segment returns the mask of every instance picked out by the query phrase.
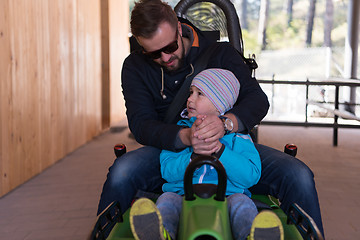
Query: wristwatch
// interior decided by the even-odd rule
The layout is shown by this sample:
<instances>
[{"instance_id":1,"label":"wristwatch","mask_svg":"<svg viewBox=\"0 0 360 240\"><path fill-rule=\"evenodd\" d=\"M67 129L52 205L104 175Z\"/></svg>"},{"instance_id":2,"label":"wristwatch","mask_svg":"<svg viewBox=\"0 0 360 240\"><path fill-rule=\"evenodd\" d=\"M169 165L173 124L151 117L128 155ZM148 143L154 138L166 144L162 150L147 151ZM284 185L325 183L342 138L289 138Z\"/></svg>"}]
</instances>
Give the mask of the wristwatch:
<instances>
[{"instance_id":1,"label":"wristwatch","mask_svg":"<svg viewBox=\"0 0 360 240\"><path fill-rule=\"evenodd\" d=\"M219 116L219 117L223 122L224 126L225 134L229 134L233 129L234 127L233 123L231 119L225 116Z\"/></svg>"}]
</instances>

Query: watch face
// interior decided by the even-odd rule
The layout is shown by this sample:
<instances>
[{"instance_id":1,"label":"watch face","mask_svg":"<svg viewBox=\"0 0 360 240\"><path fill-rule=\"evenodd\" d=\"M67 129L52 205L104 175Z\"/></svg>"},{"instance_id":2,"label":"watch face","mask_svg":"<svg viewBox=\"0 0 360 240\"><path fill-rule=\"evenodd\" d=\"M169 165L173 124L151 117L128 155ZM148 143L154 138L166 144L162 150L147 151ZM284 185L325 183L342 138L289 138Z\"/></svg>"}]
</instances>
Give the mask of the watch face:
<instances>
[{"instance_id":1,"label":"watch face","mask_svg":"<svg viewBox=\"0 0 360 240\"><path fill-rule=\"evenodd\" d=\"M225 122L224 122L226 130L231 131L233 130L233 123L231 119L227 118L226 118Z\"/></svg>"},{"instance_id":2,"label":"watch face","mask_svg":"<svg viewBox=\"0 0 360 240\"><path fill-rule=\"evenodd\" d=\"M229 134L233 129L233 123L231 119L225 116L219 116L219 117L223 122L224 126L225 134Z\"/></svg>"}]
</instances>

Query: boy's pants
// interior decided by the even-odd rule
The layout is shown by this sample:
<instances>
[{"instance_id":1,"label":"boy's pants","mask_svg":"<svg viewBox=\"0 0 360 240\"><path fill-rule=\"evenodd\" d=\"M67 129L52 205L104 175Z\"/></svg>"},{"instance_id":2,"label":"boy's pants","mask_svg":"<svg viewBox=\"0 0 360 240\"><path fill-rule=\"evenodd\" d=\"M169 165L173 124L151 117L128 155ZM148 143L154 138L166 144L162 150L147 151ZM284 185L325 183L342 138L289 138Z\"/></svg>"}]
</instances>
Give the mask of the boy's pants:
<instances>
[{"instance_id":1,"label":"boy's pants","mask_svg":"<svg viewBox=\"0 0 360 240\"><path fill-rule=\"evenodd\" d=\"M240 193L236 193L229 196L227 198L231 228L234 239L239 240L243 240L249 235L252 223L254 219L258 212L256 207L252 200L245 195ZM173 239L176 239L182 205L182 201L183 197L175 193L171 192L166 192L159 197L156 204L161 214L163 220L163 224L165 228Z\"/></svg>"}]
</instances>

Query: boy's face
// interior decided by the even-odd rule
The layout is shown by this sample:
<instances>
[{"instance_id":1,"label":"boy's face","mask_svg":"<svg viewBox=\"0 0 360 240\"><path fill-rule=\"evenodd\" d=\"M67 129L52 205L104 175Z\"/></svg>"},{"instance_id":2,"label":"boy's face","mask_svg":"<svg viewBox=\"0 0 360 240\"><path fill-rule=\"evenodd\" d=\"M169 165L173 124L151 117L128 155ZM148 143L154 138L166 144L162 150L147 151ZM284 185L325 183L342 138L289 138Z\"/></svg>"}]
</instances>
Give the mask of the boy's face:
<instances>
[{"instance_id":1,"label":"boy's face","mask_svg":"<svg viewBox=\"0 0 360 240\"><path fill-rule=\"evenodd\" d=\"M187 105L188 115L189 118L194 117L201 114L206 115L219 115L220 113L206 95L200 91L197 87L191 85L190 90L190 95L187 101Z\"/></svg>"}]
</instances>

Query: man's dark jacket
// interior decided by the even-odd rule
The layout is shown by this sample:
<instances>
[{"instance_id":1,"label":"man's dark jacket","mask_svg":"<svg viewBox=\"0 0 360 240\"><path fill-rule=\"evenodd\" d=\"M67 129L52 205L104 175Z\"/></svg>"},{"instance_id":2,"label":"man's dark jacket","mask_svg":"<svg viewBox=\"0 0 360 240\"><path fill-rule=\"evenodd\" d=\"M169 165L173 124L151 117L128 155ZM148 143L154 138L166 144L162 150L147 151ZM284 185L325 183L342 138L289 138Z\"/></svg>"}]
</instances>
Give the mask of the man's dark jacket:
<instances>
[{"instance_id":1,"label":"man's dark jacket","mask_svg":"<svg viewBox=\"0 0 360 240\"><path fill-rule=\"evenodd\" d=\"M123 64L122 75L122 86L126 109L129 127L136 139L141 144L173 151L178 151L176 143L178 133L181 127L175 124L180 117L170 125L163 122L168 108L182 84L186 76L192 72L190 64L194 64L199 55L211 45L214 44L212 40L206 39L203 33L186 20L179 18L182 24L190 25L196 33L193 44L184 61L183 66L176 71L170 72L164 69L164 95L167 97L164 99L160 92L162 88L162 77L161 66L146 56L140 51L133 51L125 60ZM269 105L267 97L260 87L256 80L251 75L249 68L244 62L239 52L226 42L220 44L210 58L206 68L222 68L232 71L238 79L240 83L240 90L238 99L233 108L229 112L235 114L247 131L248 131L261 121L268 111ZM196 39L196 34L198 38L198 45ZM179 113L183 108L178 110Z\"/></svg>"}]
</instances>

